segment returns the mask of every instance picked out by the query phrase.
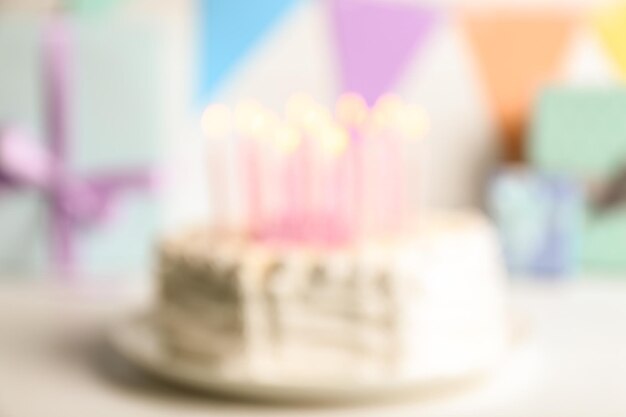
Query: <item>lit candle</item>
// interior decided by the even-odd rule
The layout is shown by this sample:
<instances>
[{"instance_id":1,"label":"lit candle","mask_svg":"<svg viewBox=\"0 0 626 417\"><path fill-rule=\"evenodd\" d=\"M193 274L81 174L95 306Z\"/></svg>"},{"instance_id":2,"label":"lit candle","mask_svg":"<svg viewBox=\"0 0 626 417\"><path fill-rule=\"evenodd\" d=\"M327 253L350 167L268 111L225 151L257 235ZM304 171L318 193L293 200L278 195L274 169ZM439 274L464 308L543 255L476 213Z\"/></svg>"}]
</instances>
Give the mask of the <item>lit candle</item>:
<instances>
[{"instance_id":1,"label":"lit candle","mask_svg":"<svg viewBox=\"0 0 626 417\"><path fill-rule=\"evenodd\" d=\"M344 226L349 215L347 202L349 197L345 191L350 182L343 157L350 142L349 136L345 129L336 124L327 124L319 133L322 156L319 169L321 197L320 202L320 219L319 226L322 241L330 245L335 245L344 242L348 236Z\"/></svg>"},{"instance_id":2,"label":"lit candle","mask_svg":"<svg viewBox=\"0 0 626 417\"><path fill-rule=\"evenodd\" d=\"M303 188L304 202L303 211L305 219L301 225L303 229L301 235L307 240L314 240L319 236L320 216L324 209L323 202L324 197L322 187L322 183L324 175L323 170L323 150L320 145L320 137L328 128L332 123L332 118L330 112L318 104L309 108L303 116L302 125L303 133L301 146L299 150L300 154L300 162L305 174Z\"/></svg>"},{"instance_id":3,"label":"lit candle","mask_svg":"<svg viewBox=\"0 0 626 417\"><path fill-rule=\"evenodd\" d=\"M388 193L391 191L387 189L384 166L385 162L385 130L387 125L387 121L383 119L379 112L372 111L364 129L363 138L364 150L363 155L364 163L363 182L368 185L364 188L363 205L364 233L371 234L379 234L382 228L382 223L381 214L388 199Z\"/></svg>"},{"instance_id":4,"label":"lit candle","mask_svg":"<svg viewBox=\"0 0 626 417\"><path fill-rule=\"evenodd\" d=\"M344 159L344 163L348 172L346 173L349 178L346 185L346 192L350 196L348 200L350 205L350 234L357 235L363 233L366 221L367 205L364 197L366 192L364 174L369 169L364 158L365 152L364 145L363 126L367 118L368 110L365 100L357 94L348 93L340 96L336 104L336 117L338 121L349 132L350 142Z\"/></svg>"},{"instance_id":5,"label":"lit candle","mask_svg":"<svg viewBox=\"0 0 626 417\"><path fill-rule=\"evenodd\" d=\"M397 128L397 122L403 111L404 104L397 96L388 94L381 97L377 102L374 109L374 123L378 125L379 138L383 143L379 154L380 178L382 182L380 186L386 198L380 198L378 207L379 211L378 217L381 232L386 233L396 231L398 225L402 223L405 209L405 190L403 170L403 162Z\"/></svg>"},{"instance_id":6,"label":"lit candle","mask_svg":"<svg viewBox=\"0 0 626 417\"><path fill-rule=\"evenodd\" d=\"M279 171L280 163L280 156L273 142L273 139L280 124L278 116L269 110L265 110L262 117L253 134L256 143L259 190L259 223L256 234L260 239L264 239L271 230L273 222L277 219L277 213L279 213L280 205L278 198L280 183L280 175Z\"/></svg>"},{"instance_id":7,"label":"lit candle","mask_svg":"<svg viewBox=\"0 0 626 417\"><path fill-rule=\"evenodd\" d=\"M300 145L301 139L300 134L296 128L289 124L282 124L276 129L274 140L276 148L279 152L280 157L278 165L281 176L282 192L280 192L281 207L279 217L272 232L272 236L276 238L290 240L295 239L297 234L294 231L296 215L299 209L299 183L297 161L293 156Z\"/></svg>"},{"instance_id":8,"label":"lit candle","mask_svg":"<svg viewBox=\"0 0 626 417\"><path fill-rule=\"evenodd\" d=\"M235 118L238 142L222 140L231 132L232 117L228 108L219 104L209 106L203 114L202 123L203 131L209 139L213 208L213 221L218 229L230 229L242 223L254 239L279 239L305 243L339 244L366 234L387 234L395 232L405 222L408 205L406 187L408 162L405 146L416 146L408 140L422 136L429 125L424 113L418 106L405 105L396 95L382 96L371 111L361 96L346 93L337 100L335 121L328 111L308 96L300 94L292 97L287 104L285 122L253 101L243 101L236 107ZM233 221L233 193L242 192L239 201L244 213L242 222ZM230 178L240 174L236 185ZM242 168L237 173L235 159ZM417 181L423 181L421 173Z\"/></svg>"},{"instance_id":9,"label":"lit candle","mask_svg":"<svg viewBox=\"0 0 626 417\"><path fill-rule=\"evenodd\" d=\"M207 107L202 116L202 129L205 135L209 140L209 175L211 187L212 211L213 213L212 220L213 225L216 230L222 231L229 228L228 214L229 210L228 199L229 185L228 176L228 155L226 138L231 131L231 114L230 110L227 106L220 104L215 104Z\"/></svg>"},{"instance_id":10,"label":"lit candle","mask_svg":"<svg viewBox=\"0 0 626 417\"><path fill-rule=\"evenodd\" d=\"M240 102L236 109L236 118L238 130L241 134L239 144L241 164L244 172L241 190L244 190L244 203L247 229L253 236L257 237L263 232L264 218L263 205L262 174L264 166L264 162L261 157L262 140L264 136L269 134L271 121L267 112L257 103L250 100Z\"/></svg>"},{"instance_id":11,"label":"lit candle","mask_svg":"<svg viewBox=\"0 0 626 417\"><path fill-rule=\"evenodd\" d=\"M310 240L315 233L315 186L317 171L315 149L315 138L321 127L330 122L331 117L329 112L307 95L298 94L291 97L287 104L286 113L288 121L298 128L301 134L300 143L296 152L293 156L295 165L293 174L296 178L295 181L299 184L297 196L296 221L294 225L294 232L301 241Z\"/></svg>"}]
</instances>

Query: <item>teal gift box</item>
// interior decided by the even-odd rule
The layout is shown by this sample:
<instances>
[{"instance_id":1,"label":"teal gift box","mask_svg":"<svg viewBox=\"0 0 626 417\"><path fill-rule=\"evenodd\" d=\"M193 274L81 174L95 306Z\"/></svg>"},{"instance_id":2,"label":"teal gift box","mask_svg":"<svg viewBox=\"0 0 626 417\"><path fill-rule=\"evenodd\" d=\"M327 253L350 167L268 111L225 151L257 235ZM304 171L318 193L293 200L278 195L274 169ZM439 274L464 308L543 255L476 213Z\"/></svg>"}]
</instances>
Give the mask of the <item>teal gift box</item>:
<instances>
[{"instance_id":1,"label":"teal gift box","mask_svg":"<svg viewBox=\"0 0 626 417\"><path fill-rule=\"evenodd\" d=\"M615 272L626 270L626 205L619 201L608 209L598 209L589 190L597 186L611 183L625 167L626 159L626 88L621 87L603 88L576 88L554 87L544 91L535 109L530 144L530 156L532 164L545 171L573 175L588 185L583 231L582 262L584 270Z\"/></svg>"},{"instance_id":2,"label":"teal gift box","mask_svg":"<svg viewBox=\"0 0 626 417\"><path fill-rule=\"evenodd\" d=\"M564 177L544 174L520 167L506 167L499 170L490 182L488 204L489 211L498 229L508 269L513 275L524 275L536 277L548 277L569 276L577 271L578 263L583 207L580 188L576 182Z\"/></svg>"},{"instance_id":3,"label":"teal gift box","mask_svg":"<svg viewBox=\"0 0 626 417\"><path fill-rule=\"evenodd\" d=\"M159 84L159 40L153 28L135 23L102 18L98 19L64 21L71 34L70 75L67 89L70 106L64 168L76 181L127 171L139 170L155 173L162 136ZM145 272L150 267L154 240L158 225L157 194L153 188L116 191L105 218L73 225L71 235L73 251L72 271L96 277ZM50 148L50 132L47 121L51 106L47 99L46 68L42 51L42 42L49 19L6 15L0 17L0 125L16 127L28 132L29 140L36 141L42 149ZM55 241L51 233L52 214L50 194L28 186L0 188L0 271L3 275L16 274L42 274L55 270L54 247Z\"/></svg>"}]
</instances>

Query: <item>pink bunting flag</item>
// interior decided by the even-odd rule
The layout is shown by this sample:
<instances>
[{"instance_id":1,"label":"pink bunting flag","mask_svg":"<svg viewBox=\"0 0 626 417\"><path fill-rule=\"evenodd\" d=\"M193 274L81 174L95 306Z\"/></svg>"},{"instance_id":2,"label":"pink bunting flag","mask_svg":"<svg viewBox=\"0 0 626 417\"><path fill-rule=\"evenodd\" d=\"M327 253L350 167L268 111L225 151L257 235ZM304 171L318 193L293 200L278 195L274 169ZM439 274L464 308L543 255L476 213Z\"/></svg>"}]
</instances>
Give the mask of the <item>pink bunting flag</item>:
<instances>
[{"instance_id":1,"label":"pink bunting flag","mask_svg":"<svg viewBox=\"0 0 626 417\"><path fill-rule=\"evenodd\" d=\"M369 105L373 104L379 96L392 89L413 57L415 52L424 45L436 22L437 12L431 8L404 4L367 0L335 0L332 4L333 20L341 70L341 90L359 93L364 97Z\"/></svg>"}]
</instances>

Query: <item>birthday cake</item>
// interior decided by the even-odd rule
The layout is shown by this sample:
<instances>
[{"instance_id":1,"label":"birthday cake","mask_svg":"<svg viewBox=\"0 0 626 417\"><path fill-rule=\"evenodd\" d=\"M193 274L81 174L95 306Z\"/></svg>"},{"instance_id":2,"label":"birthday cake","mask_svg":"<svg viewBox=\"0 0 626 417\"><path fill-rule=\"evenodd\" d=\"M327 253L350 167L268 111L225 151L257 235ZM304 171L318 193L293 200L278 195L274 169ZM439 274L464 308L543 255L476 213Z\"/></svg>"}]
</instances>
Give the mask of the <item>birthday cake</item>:
<instances>
[{"instance_id":1,"label":"birthday cake","mask_svg":"<svg viewBox=\"0 0 626 417\"><path fill-rule=\"evenodd\" d=\"M243 368L258 378L303 377L362 378L393 375L400 377L454 377L493 368L507 350L508 334L504 283L498 243L491 225L480 214L472 212L429 212L423 209L416 215L407 212L402 192L390 190L391 184L402 186L402 171L393 170L394 179L388 183L356 181L368 162L353 165L352 175L329 177L325 188L344 187L334 196L350 195L342 204L330 198L318 200L328 204L315 205L313 196L305 203L292 196L272 209L261 210L258 220L248 217L246 227L191 227L164 240L159 249L160 290L157 317L164 344L174 354L214 366ZM353 96L346 99L352 117L342 117L347 145L332 165L340 168L355 160L366 161L368 140L395 137L389 131L362 127L358 120L380 119L380 110L393 115L406 107L383 101L363 117L354 114L366 107ZM372 192L386 203L376 209L368 206L366 192ZM286 165L307 145L301 142L285 158ZM358 136L360 151L355 157L346 154ZM265 189L252 191L247 201L268 194ZM378 166L392 163L393 159L381 159ZM357 183L367 183L368 190L359 190ZM287 167L290 181L296 173ZM329 168L330 173L346 172ZM253 206L268 207L259 201ZM289 194L287 185L280 193ZM304 158L295 166L302 168ZM263 165L255 162L255 170Z\"/></svg>"}]
</instances>

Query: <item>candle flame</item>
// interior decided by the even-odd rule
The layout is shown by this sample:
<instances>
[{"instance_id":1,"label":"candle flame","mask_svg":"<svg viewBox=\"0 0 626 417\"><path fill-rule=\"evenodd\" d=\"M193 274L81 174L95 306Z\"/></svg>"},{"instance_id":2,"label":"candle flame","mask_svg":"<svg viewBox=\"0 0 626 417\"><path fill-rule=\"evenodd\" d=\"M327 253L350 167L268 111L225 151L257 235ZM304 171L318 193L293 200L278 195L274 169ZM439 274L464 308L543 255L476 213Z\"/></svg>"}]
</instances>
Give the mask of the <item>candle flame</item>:
<instances>
[{"instance_id":1,"label":"candle flame","mask_svg":"<svg viewBox=\"0 0 626 417\"><path fill-rule=\"evenodd\" d=\"M332 117L329 111L321 106L317 106L308 110L303 116L302 123L304 128L313 133L319 131L320 127L330 123Z\"/></svg>"},{"instance_id":2,"label":"candle flame","mask_svg":"<svg viewBox=\"0 0 626 417\"><path fill-rule=\"evenodd\" d=\"M279 150L285 153L291 153L299 147L301 140L299 132L296 128L291 125L287 124L282 124L277 127L274 136L274 140L276 145Z\"/></svg>"},{"instance_id":3,"label":"candle flame","mask_svg":"<svg viewBox=\"0 0 626 417\"><path fill-rule=\"evenodd\" d=\"M237 129L244 134L254 138L259 138L266 137L271 134L273 119L270 112L266 110L259 104L255 101L251 100L244 100L238 104L235 110L235 114Z\"/></svg>"},{"instance_id":4,"label":"candle flame","mask_svg":"<svg viewBox=\"0 0 626 417\"><path fill-rule=\"evenodd\" d=\"M413 104L409 104L404 108L398 121L398 128L409 138L418 138L424 136L428 131L430 127L430 123L426 113L421 107Z\"/></svg>"},{"instance_id":5,"label":"candle flame","mask_svg":"<svg viewBox=\"0 0 626 417\"><path fill-rule=\"evenodd\" d=\"M337 101L335 109L335 113L338 121L347 126L361 126L366 121L368 114L368 107L362 96L354 93L346 93L341 95Z\"/></svg>"},{"instance_id":6,"label":"candle flame","mask_svg":"<svg viewBox=\"0 0 626 417\"><path fill-rule=\"evenodd\" d=\"M274 134L281 122L279 116L274 112L270 110L266 110L263 115L263 122L258 130L257 128L256 134L259 139L270 139Z\"/></svg>"},{"instance_id":7,"label":"candle flame","mask_svg":"<svg viewBox=\"0 0 626 417\"><path fill-rule=\"evenodd\" d=\"M222 137L230 133L232 126L232 115L229 107L223 104L212 104L207 107L202 114L201 123L202 130L207 137L214 138Z\"/></svg>"},{"instance_id":8,"label":"candle flame","mask_svg":"<svg viewBox=\"0 0 626 417\"><path fill-rule=\"evenodd\" d=\"M315 106L316 104L314 100L310 95L303 93L298 93L291 96L288 100L286 104L285 110L287 119L292 123L296 123L300 121L300 116L305 113L309 109Z\"/></svg>"},{"instance_id":9,"label":"candle flame","mask_svg":"<svg viewBox=\"0 0 626 417\"><path fill-rule=\"evenodd\" d=\"M320 126L330 122L332 118L330 112L324 107L318 103L310 96L306 94L300 93L292 96L288 101L286 107L286 117L289 122L296 126L299 126L310 132L315 132L319 130Z\"/></svg>"},{"instance_id":10,"label":"candle flame","mask_svg":"<svg viewBox=\"0 0 626 417\"><path fill-rule=\"evenodd\" d=\"M343 153L349 145L349 136L346 130L337 125L328 125L320 133L322 148L325 152L327 154L331 156L337 156Z\"/></svg>"},{"instance_id":11,"label":"candle flame","mask_svg":"<svg viewBox=\"0 0 626 417\"><path fill-rule=\"evenodd\" d=\"M372 114L371 123L374 130L382 130L394 126L404 109L404 103L397 95L391 94L385 94L378 99L374 107Z\"/></svg>"},{"instance_id":12,"label":"candle flame","mask_svg":"<svg viewBox=\"0 0 626 417\"><path fill-rule=\"evenodd\" d=\"M388 115L392 119L399 114L403 110L404 104L401 98L394 94L385 94L378 99L375 105L375 111Z\"/></svg>"}]
</instances>

